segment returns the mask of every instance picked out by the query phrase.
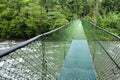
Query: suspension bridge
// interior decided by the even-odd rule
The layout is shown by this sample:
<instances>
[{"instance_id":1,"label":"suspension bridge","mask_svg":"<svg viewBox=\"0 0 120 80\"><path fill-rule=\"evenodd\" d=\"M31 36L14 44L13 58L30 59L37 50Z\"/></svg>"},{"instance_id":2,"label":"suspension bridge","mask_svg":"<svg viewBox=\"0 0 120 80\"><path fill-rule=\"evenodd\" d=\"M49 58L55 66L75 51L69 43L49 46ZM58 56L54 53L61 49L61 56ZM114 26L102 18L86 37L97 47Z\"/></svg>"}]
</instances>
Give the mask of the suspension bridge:
<instances>
[{"instance_id":1,"label":"suspension bridge","mask_svg":"<svg viewBox=\"0 0 120 80\"><path fill-rule=\"evenodd\" d=\"M5 49L0 51L0 80L120 80L120 37L102 28L97 26L90 22L84 20L80 21L81 20L76 20L53 30L52 31L41 34L35 37L10 47L11 48Z\"/></svg>"}]
</instances>

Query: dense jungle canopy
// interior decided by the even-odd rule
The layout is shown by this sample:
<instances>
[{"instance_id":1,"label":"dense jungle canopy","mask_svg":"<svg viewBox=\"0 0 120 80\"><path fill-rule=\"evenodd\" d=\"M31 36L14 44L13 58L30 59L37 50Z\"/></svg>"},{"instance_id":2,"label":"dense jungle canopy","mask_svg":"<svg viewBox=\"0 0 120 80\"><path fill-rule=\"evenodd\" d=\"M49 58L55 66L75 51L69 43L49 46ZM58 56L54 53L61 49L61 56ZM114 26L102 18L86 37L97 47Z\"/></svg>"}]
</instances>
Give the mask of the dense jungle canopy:
<instances>
[{"instance_id":1,"label":"dense jungle canopy","mask_svg":"<svg viewBox=\"0 0 120 80\"><path fill-rule=\"evenodd\" d=\"M81 19L85 19L90 21L101 27L102 27L120 36L120 1L118 0L0 0L0 38L9 39L16 39L14 38L21 39L27 39L33 37L37 35L56 28L61 26L71 21L79 18Z\"/></svg>"}]
</instances>

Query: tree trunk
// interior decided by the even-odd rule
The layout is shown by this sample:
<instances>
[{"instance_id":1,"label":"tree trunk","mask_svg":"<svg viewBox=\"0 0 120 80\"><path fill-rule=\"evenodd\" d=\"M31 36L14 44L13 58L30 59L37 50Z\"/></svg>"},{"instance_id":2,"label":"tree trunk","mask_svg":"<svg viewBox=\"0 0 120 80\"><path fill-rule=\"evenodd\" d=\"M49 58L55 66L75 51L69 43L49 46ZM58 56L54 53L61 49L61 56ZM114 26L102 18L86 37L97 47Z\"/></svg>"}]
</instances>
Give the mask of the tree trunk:
<instances>
[{"instance_id":1,"label":"tree trunk","mask_svg":"<svg viewBox=\"0 0 120 80\"><path fill-rule=\"evenodd\" d=\"M48 0L45 0L45 4L46 2L45 7L47 14L49 11Z\"/></svg>"},{"instance_id":2,"label":"tree trunk","mask_svg":"<svg viewBox=\"0 0 120 80\"><path fill-rule=\"evenodd\" d=\"M94 23L97 24L97 22L98 18L97 20L98 14L98 0L93 1L95 2L94 9L94 14L93 12L94 16Z\"/></svg>"}]
</instances>

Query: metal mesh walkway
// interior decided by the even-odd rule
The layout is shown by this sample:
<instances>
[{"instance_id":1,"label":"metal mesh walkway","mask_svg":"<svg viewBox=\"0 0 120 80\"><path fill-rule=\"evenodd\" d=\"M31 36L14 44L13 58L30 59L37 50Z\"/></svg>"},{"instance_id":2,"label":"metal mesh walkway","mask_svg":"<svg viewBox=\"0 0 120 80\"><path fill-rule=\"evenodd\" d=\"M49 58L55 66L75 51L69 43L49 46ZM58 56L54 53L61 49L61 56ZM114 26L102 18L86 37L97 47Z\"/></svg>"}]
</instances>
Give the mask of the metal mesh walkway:
<instances>
[{"instance_id":1,"label":"metal mesh walkway","mask_svg":"<svg viewBox=\"0 0 120 80\"><path fill-rule=\"evenodd\" d=\"M66 58L63 66L61 72L59 79L60 80L89 80L87 79L92 80L96 80L96 77L92 62L90 55L89 46L88 48L87 40L73 40L70 46L70 48Z\"/></svg>"}]
</instances>

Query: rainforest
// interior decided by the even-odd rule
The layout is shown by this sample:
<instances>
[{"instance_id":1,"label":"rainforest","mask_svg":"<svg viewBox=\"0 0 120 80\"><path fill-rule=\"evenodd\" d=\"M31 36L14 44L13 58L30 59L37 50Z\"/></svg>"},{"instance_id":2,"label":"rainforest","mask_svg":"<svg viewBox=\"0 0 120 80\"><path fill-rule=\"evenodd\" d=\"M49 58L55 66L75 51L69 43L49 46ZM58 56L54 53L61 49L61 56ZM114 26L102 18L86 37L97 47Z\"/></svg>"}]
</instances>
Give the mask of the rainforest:
<instances>
[{"instance_id":1,"label":"rainforest","mask_svg":"<svg viewBox=\"0 0 120 80\"><path fill-rule=\"evenodd\" d=\"M42 33L49 31L68 23L71 21L78 19L82 20L83 19L87 20L93 23L114 33L119 36L120 36L120 1L118 0L0 0L0 38L3 39L26 39L31 38Z\"/></svg>"}]
</instances>

